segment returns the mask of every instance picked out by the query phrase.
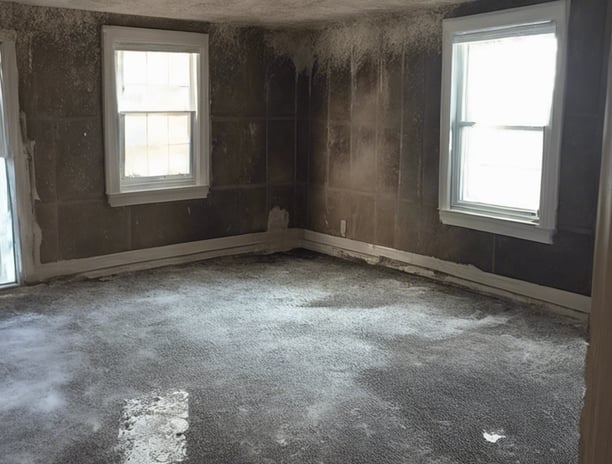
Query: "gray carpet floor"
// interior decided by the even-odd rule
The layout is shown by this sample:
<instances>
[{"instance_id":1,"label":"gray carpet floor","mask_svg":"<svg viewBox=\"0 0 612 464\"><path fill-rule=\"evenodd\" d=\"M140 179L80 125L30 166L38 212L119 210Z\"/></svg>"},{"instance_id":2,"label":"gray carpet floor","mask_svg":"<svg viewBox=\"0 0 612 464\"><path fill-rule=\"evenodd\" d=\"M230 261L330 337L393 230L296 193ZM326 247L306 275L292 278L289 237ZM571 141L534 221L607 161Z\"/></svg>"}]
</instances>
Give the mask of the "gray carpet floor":
<instances>
[{"instance_id":1,"label":"gray carpet floor","mask_svg":"<svg viewBox=\"0 0 612 464\"><path fill-rule=\"evenodd\" d=\"M577 463L578 423L582 404L585 331L579 324L530 307L479 295L394 271L298 251L288 254L217 259L196 264L122 275L98 280L54 283L0 293L0 463L115 463L178 462L239 464L244 463L412 463L452 464L536 463ZM164 398L180 390L188 397L188 428L164 439L176 440L177 454L146 458L146 446L163 446L146 437L138 443L119 433L134 426L126 423L126 406Z\"/></svg>"}]
</instances>

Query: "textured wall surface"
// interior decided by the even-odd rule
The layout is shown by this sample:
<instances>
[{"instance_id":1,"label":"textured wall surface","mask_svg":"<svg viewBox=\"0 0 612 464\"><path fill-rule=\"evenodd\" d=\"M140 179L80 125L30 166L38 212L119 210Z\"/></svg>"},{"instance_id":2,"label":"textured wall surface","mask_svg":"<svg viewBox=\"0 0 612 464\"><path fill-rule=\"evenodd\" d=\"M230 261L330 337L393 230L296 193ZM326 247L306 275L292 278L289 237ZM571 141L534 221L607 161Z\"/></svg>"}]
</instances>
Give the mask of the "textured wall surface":
<instances>
[{"instance_id":1,"label":"textured wall surface","mask_svg":"<svg viewBox=\"0 0 612 464\"><path fill-rule=\"evenodd\" d=\"M287 31L213 26L204 23L56 9L0 3L0 28L17 30L21 106L27 119L27 137L34 142L33 157L37 195L35 217L41 229L40 261L50 262L265 230L269 210L276 205L290 212L291 225L340 236L340 220L347 220L347 237L461 263L472 264L485 271L584 294L590 294L593 241L604 107L605 0L574 0L571 7L557 234L553 246L440 224L438 216L438 180L442 18L529 4L534 0L479 0L454 8L432 9L407 16L364 18L320 28ZM208 199L118 208L109 208L104 193L100 28L105 24L210 32L212 120L212 188Z\"/></svg>"},{"instance_id":2,"label":"textured wall surface","mask_svg":"<svg viewBox=\"0 0 612 464\"><path fill-rule=\"evenodd\" d=\"M308 199L307 217L309 229L340 236L340 219L348 220L347 237L456 262L474 265L485 271L583 294L590 294L594 230L605 96L603 75L607 37L605 33L606 0L574 0L571 7L569 30L568 63L561 162L558 231L552 246L441 224L438 215L438 184L441 63L440 23L432 23L420 42L413 40L393 48L383 26L378 53L362 53L359 45L345 61L336 59L315 67L311 80L303 73L299 82L310 95L309 104L299 107L302 140L298 144L307 143ZM441 14L458 16L535 3L531 1L500 0L474 2ZM354 41L367 36L367 26L355 34Z\"/></svg>"},{"instance_id":3,"label":"textured wall surface","mask_svg":"<svg viewBox=\"0 0 612 464\"><path fill-rule=\"evenodd\" d=\"M267 225L268 211L275 205L290 211L292 225L299 225L295 212L294 163L294 103L295 73L291 62L273 59L263 43L263 30L247 29L226 31L218 27L210 27L210 57L212 113L212 187L208 199L116 208L111 208L105 198L102 104L101 26L105 24L202 32L209 32L209 25L201 23L23 6L10 3L0 3L0 29L16 30L18 39L18 59L21 108L27 119L27 138L34 142L33 163L38 198L35 203L36 219L42 231L41 262L51 262L224 236L263 231Z\"/></svg>"}]
</instances>

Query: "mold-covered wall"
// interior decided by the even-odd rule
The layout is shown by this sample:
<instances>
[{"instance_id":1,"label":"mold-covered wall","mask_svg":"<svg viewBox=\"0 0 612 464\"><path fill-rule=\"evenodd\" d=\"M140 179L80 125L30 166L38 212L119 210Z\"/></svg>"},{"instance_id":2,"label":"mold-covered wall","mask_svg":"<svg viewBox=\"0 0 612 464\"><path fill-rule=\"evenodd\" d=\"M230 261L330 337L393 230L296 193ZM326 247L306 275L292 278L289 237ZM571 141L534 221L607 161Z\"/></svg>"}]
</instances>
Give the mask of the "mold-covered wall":
<instances>
[{"instance_id":1,"label":"mold-covered wall","mask_svg":"<svg viewBox=\"0 0 612 464\"><path fill-rule=\"evenodd\" d=\"M21 108L27 123L27 138L32 141L35 196L35 218L40 230L36 252L43 263L108 254L130 250L266 230L269 211L276 205L290 212L291 225L301 225L296 213L294 120L295 74L291 62L274 59L263 43L263 30L214 27L204 23L34 7L0 2L0 29L16 30ZM101 28L104 24L201 32L210 32L210 61L212 113L212 187L208 199L116 208L111 208L105 199L102 112Z\"/></svg>"},{"instance_id":2,"label":"mold-covered wall","mask_svg":"<svg viewBox=\"0 0 612 464\"><path fill-rule=\"evenodd\" d=\"M364 21L313 32L309 41L295 40L292 46L279 46L280 52L296 57L296 66L304 68L299 80L299 93L311 97L299 105L298 145L301 163L307 166L307 223L309 229L340 236L340 220L346 220L348 238L477 266L484 271L583 294L590 294L593 242L605 94L603 75L607 37L605 30L607 0L572 0L569 30L567 84L561 162L558 231L552 246L441 224L438 215L438 182L441 68L441 21L443 17L464 15L529 4L534 1L490 0L470 3L452 10L435 10L411 19L412 25L406 28L402 19Z\"/></svg>"}]
</instances>

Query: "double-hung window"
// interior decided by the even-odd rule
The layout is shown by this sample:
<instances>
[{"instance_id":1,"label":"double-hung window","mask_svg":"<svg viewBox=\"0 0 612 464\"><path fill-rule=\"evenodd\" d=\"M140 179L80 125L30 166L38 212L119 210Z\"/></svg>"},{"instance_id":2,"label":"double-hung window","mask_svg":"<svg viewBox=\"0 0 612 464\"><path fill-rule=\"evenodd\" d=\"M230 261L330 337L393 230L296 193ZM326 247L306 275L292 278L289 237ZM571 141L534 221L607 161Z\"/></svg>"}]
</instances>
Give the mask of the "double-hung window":
<instances>
[{"instance_id":1,"label":"double-hung window","mask_svg":"<svg viewBox=\"0 0 612 464\"><path fill-rule=\"evenodd\" d=\"M564 76L564 59L566 28L566 2L553 2L545 4L468 17L451 19L444 21L440 191L440 216L443 223L552 244L556 223L561 117Z\"/></svg>"},{"instance_id":2,"label":"double-hung window","mask_svg":"<svg viewBox=\"0 0 612 464\"><path fill-rule=\"evenodd\" d=\"M105 125L105 151L107 196L111 205L118 206L207 197L209 185L209 114L208 91L208 37L204 34L117 27L104 27Z\"/></svg>"}]
</instances>

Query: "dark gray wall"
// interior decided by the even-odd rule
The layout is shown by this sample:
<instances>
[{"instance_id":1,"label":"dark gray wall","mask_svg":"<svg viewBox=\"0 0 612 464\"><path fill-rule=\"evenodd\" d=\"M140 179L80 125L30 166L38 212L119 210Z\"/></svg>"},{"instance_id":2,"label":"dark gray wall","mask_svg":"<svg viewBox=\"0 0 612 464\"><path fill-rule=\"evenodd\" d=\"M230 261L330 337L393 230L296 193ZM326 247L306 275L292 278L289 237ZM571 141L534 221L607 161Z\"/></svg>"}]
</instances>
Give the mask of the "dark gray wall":
<instances>
[{"instance_id":1,"label":"dark gray wall","mask_svg":"<svg viewBox=\"0 0 612 464\"><path fill-rule=\"evenodd\" d=\"M264 45L262 29L242 29L238 33L201 23L25 6L0 2L0 29L16 30L21 108L27 119L27 137L34 142L33 161L38 199L35 203L36 219L42 231L41 259L43 263L266 230L269 210L275 205L290 211L292 225L297 224L294 172L295 168L295 74L292 63L274 59ZM105 199L102 113L101 28L104 24L201 32L210 32L210 56L212 115L212 187L208 199L116 208L111 208Z\"/></svg>"},{"instance_id":2,"label":"dark gray wall","mask_svg":"<svg viewBox=\"0 0 612 464\"><path fill-rule=\"evenodd\" d=\"M0 28L17 30L21 106L27 121L27 135L34 143L33 160L37 193L36 219L42 231L41 262L49 262L266 230L268 211L275 205L290 211L291 225L339 236L340 219L348 220L347 237L475 266L489 272L589 295L603 114L606 0L573 0L571 13L558 223L560 228L552 246L439 224L437 211L441 58L440 44L424 47L415 42L396 53L377 53L364 60L315 66L313 72L297 75L290 60L276 57L266 45L265 29L240 29L237 36L225 29L202 23L43 8L0 2ZM212 163L212 189L208 199L110 209L104 195L104 180L100 30L103 23L211 33ZM462 15L533 3L529 0L486 0L466 4L446 15Z\"/></svg>"},{"instance_id":3,"label":"dark gray wall","mask_svg":"<svg viewBox=\"0 0 612 464\"><path fill-rule=\"evenodd\" d=\"M356 60L316 67L311 79L300 75L298 93L310 95L310 99L299 107L298 147L305 145L307 172L307 224L309 229L339 236L341 218L348 221L347 237L456 262L474 265L485 271L583 294L590 295L594 230L605 97L604 76L607 36L605 32L607 0L573 0L569 28L568 63L561 165L558 229L553 246L440 224L438 216L438 178L441 65L441 44L430 47L412 45L397 53L381 53L356 64ZM464 5L447 15L458 16L535 3L531 1L487 0Z\"/></svg>"}]
</instances>

